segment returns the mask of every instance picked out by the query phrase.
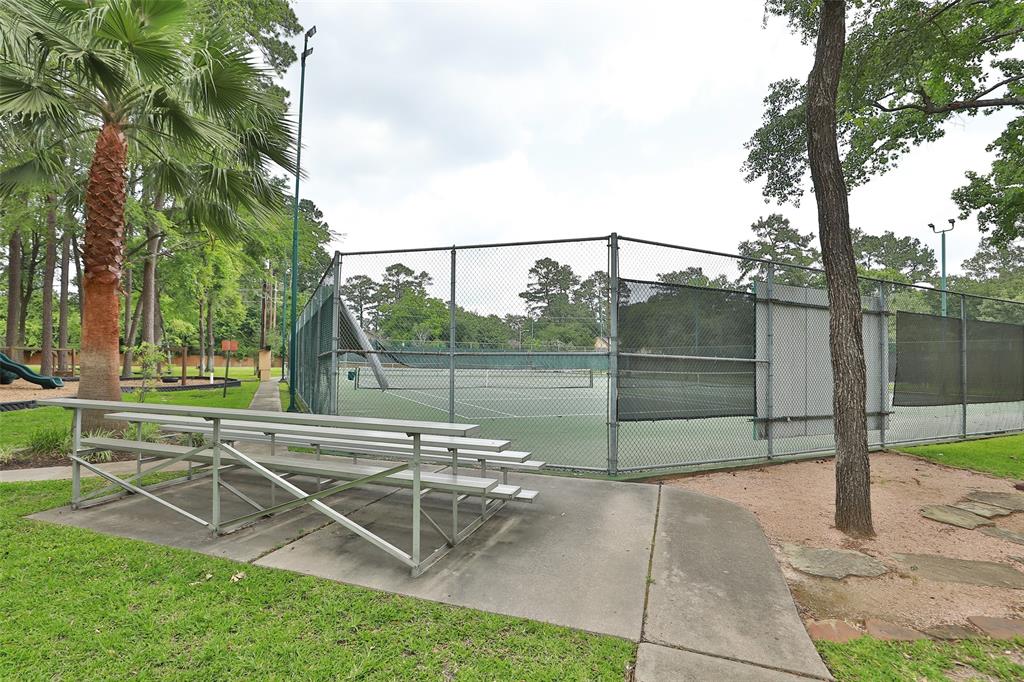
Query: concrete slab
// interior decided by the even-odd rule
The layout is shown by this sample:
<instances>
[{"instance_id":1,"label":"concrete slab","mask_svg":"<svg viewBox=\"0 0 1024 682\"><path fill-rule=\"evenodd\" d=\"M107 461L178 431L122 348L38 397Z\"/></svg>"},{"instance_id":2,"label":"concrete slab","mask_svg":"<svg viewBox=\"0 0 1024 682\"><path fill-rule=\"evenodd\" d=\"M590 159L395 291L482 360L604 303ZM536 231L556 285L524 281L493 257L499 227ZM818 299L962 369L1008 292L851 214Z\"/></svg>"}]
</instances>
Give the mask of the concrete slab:
<instances>
[{"instance_id":1,"label":"concrete slab","mask_svg":"<svg viewBox=\"0 0 1024 682\"><path fill-rule=\"evenodd\" d=\"M759 524L753 515L730 502L667 486L663 486L644 633L645 641L758 664L762 666L831 679L804 627L786 583Z\"/></svg>"},{"instance_id":2,"label":"concrete slab","mask_svg":"<svg viewBox=\"0 0 1024 682\"><path fill-rule=\"evenodd\" d=\"M328 520L317 512L302 508L268 519L226 536L215 537L194 522L141 496L130 496L121 500L76 511L67 506L30 515L31 519L76 526L114 535L197 551L203 553L247 562L323 526ZM211 481L207 478L162 490L160 495L168 501L203 518L209 518L211 506ZM250 472L227 472L224 479L264 506L270 502L269 483ZM331 504L344 514L370 504L393 491L385 488L364 488L350 491L331 499ZM222 518L227 519L249 513L253 508L224 489L221 496ZM316 489L312 479L294 478L293 482L307 490ZM279 502L287 501L286 493L279 491L275 499Z\"/></svg>"},{"instance_id":3,"label":"concrete slab","mask_svg":"<svg viewBox=\"0 0 1024 682\"><path fill-rule=\"evenodd\" d=\"M1024 589L1024 573L1008 565L994 562L957 559L937 555L915 554L893 554L892 556L914 575L931 580L1016 589Z\"/></svg>"},{"instance_id":4,"label":"concrete slab","mask_svg":"<svg viewBox=\"0 0 1024 682\"><path fill-rule=\"evenodd\" d=\"M813 575L835 579L841 579L848 576L877 577L889 571L883 563L865 554L850 550L837 550L809 547L787 543L782 545L782 552L792 566L799 571Z\"/></svg>"},{"instance_id":5,"label":"concrete slab","mask_svg":"<svg viewBox=\"0 0 1024 682\"><path fill-rule=\"evenodd\" d=\"M291 570L382 590L638 640L641 632L647 571L658 493L657 486L557 477L523 475L511 482L543 491L533 504L508 506L422 576L412 580L406 568L335 524L261 558L256 564ZM352 515L352 519L402 547L409 547L409 491L401 491L384 502L371 505ZM427 495L425 508L443 527L450 522L448 499ZM424 522L423 548L440 543L440 537Z\"/></svg>"},{"instance_id":6,"label":"concrete slab","mask_svg":"<svg viewBox=\"0 0 1024 682\"><path fill-rule=\"evenodd\" d=\"M704 682L712 680L728 680L732 682L808 682L806 677L688 651L671 648L648 643L643 643L639 645L634 677L634 682L663 682L670 680L681 682Z\"/></svg>"}]
</instances>

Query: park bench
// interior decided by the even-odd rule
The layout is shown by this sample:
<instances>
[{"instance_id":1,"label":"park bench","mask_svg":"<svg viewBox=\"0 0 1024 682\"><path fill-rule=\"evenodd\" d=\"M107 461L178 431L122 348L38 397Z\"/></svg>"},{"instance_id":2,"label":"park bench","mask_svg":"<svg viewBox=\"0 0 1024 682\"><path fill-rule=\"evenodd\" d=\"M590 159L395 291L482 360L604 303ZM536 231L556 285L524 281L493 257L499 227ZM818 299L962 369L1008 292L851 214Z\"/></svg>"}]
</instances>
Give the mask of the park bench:
<instances>
[{"instance_id":1,"label":"park bench","mask_svg":"<svg viewBox=\"0 0 1024 682\"><path fill-rule=\"evenodd\" d=\"M230 409L138 404L129 412L116 412L108 417L137 423L136 438L82 437L81 418L83 410L116 410L125 406L117 402L57 398L39 403L73 409L72 460L72 507L77 509L138 493L218 534L232 532L268 516L307 505L404 563L416 577L472 533L508 501L532 501L538 494L487 476L485 463L479 476L460 473L459 467L463 460L535 469L543 464L529 462L529 454L509 451L509 441L475 438L476 425ZM408 553L332 508L323 500L350 489L371 484L412 489L412 550ZM175 505L156 493L165 487L209 476L212 480L211 514L208 520ZM223 474L236 470L252 471L269 481L272 493L281 488L295 498L280 504L272 497L269 507L261 504L223 478ZM136 452L138 464L134 475L122 480L84 459L87 453L106 450ZM143 422L157 423L163 428L203 434L204 442L194 446L142 441L140 428ZM235 446L236 441L269 439L275 447L280 437L284 446L314 447L316 455L293 452L265 455L245 454ZM421 497L430 492L451 495L452 525L446 531L421 506ZM226 521L221 518L220 492L222 488L254 508L253 512ZM184 477L145 486L142 478L178 462L188 462L189 468ZM425 557L420 553L421 519L426 519L446 541ZM108 481L111 485L83 497L79 477L82 466ZM464 529L459 527L459 503L469 497L481 499L480 511ZM321 452L347 452L392 461L382 463L350 462L335 456L320 457ZM317 489L309 493L293 483L294 477L314 477ZM450 471L423 471L423 464L447 463Z\"/></svg>"}]
</instances>

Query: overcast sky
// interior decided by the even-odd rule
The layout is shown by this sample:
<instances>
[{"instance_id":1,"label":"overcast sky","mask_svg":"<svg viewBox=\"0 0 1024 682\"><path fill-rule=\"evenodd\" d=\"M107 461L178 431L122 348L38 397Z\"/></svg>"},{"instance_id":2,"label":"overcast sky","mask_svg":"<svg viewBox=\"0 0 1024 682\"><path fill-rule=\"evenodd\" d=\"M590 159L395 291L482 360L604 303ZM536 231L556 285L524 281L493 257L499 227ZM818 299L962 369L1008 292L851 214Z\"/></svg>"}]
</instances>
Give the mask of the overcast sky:
<instances>
[{"instance_id":1,"label":"overcast sky","mask_svg":"<svg viewBox=\"0 0 1024 682\"><path fill-rule=\"evenodd\" d=\"M779 209L804 233L817 230L812 196L799 207L765 205L759 185L742 181L743 145L758 125L768 83L783 77L806 77L814 55L776 19L762 27L763 3L758 0L722 2L596 3L371 3L297 2L296 11L303 26L318 26L307 68L302 160L307 176L301 194L319 204L332 228L347 235L336 247L344 251L602 235L615 231L625 235L732 252L757 217ZM850 203L853 225L874 233L889 230L939 244L926 223L943 224L957 213L949 192L962 183L964 170L987 168L986 146L1008 120L999 114L955 121L945 138L906 156L898 170L852 192ZM951 272L976 249L979 233L974 219L959 224L948 240ZM297 108L299 67L296 63L285 79Z\"/></svg>"}]
</instances>

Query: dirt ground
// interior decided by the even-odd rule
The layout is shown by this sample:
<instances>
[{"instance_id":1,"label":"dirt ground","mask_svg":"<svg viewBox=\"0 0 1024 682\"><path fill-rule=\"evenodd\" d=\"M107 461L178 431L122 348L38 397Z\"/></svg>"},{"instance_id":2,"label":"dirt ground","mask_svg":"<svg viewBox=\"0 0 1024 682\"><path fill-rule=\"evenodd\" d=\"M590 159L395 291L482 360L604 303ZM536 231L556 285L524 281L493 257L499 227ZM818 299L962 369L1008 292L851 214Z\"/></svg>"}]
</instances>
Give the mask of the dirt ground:
<instances>
[{"instance_id":1,"label":"dirt ground","mask_svg":"<svg viewBox=\"0 0 1024 682\"><path fill-rule=\"evenodd\" d=\"M831 460L807 461L733 472L719 472L664 481L692 490L730 500L754 512L771 542L802 613L814 619L837 618L853 621L874 617L918 628L944 623L963 623L968 616L1024 617L1024 591L932 581L899 572L892 553L937 554L954 558L1001 562L1024 571L1024 546L926 519L918 512L924 505L956 503L972 490L1013 491L1012 481L946 467L905 455L882 453L872 455L872 503L876 538L856 541L836 530L833 524L834 466ZM791 568L779 552L782 542L815 547L856 550L877 558L893 570L878 578L847 578L840 581L806 575ZM1000 527L1024 533L1024 512L993 520Z\"/></svg>"},{"instance_id":2,"label":"dirt ground","mask_svg":"<svg viewBox=\"0 0 1024 682\"><path fill-rule=\"evenodd\" d=\"M73 397L77 395L79 382L66 382L62 388L44 389L30 382L21 379L17 379L9 385L0 385L0 403L33 400L62 397ZM209 384L208 378L189 378L187 385ZM129 380L120 382L122 386L128 386L137 387L141 386L141 380ZM152 383L151 385L161 386L166 384L158 383ZM174 385L180 385L179 381Z\"/></svg>"}]
</instances>

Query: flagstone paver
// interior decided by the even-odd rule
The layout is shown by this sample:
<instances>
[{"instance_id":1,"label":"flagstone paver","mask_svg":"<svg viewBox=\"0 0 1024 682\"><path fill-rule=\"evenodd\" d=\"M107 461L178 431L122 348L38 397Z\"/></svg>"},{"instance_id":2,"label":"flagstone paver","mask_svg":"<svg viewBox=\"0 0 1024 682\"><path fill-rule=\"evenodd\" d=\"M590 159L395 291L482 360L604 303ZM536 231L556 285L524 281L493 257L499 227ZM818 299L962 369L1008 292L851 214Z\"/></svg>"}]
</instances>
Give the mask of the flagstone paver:
<instances>
[{"instance_id":1,"label":"flagstone paver","mask_svg":"<svg viewBox=\"0 0 1024 682\"><path fill-rule=\"evenodd\" d=\"M1014 511L1024 511L1024 494L1015 492L985 491L973 491L966 496L972 500L1002 507Z\"/></svg>"},{"instance_id":2,"label":"flagstone paver","mask_svg":"<svg viewBox=\"0 0 1024 682\"><path fill-rule=\"evenodd\" d=\"M931 580L1016 589L1024 589L1024 573L1006 564L992 562L957 559L935 555L921 554L902 554L896 553L892 555L906 570L919 577Z\"/></svg>"},{"instance_id":3,"label":"flagstone paver","mask_svg":"<svg viewBox=\"0 0 1024 682\"><path fill-rule=\"evenodd\" d=\"M934 639L947 640L954 640L977 639L983 637L979 632L963 625L953 624L940 624L922 630L923 633Z\"/></svg>"},{"instance_id":4,"label":"flagstone paver","mask_svg":"<svg viewBox=\"0 0 1024 682\"><path fill-rule=\"evenodd\" d=\"M952 505L955 508L960 509L987 518L994 518L1009 515L1012 511L1003 507L971 500L965 500Z\"/></svg>"},{"instance_id":5,"label":"flagstone paver","mask_svg":"<svg viewBox=\"0 0 1024 682\"><path fill-rule=\"evenodd\" d=\"M833 619L818 621L811 620L807 624L807 631L811 638L816 641L827 641L831 642L844 643L864 635L864 633L850 624L844 621Z\"/></svg>"},{"instance_id":6,"label":"flagstone paver","mask_svg":"<svg viewBox=\"0 0 1024 682\"><path fill-rule=\"evenodd\" d=\"M865 627L868 634L878 639L889 641L914 641L928 638L925 635L915 630L893 623L877 619L868 618L865 622Z\"/></svg>"},{"instance_id":7,"label":"flagstone paver","mask_svg":"<svg viewBox=\"0 0 1024 682\"><path fill-rule=\"evenodd\" d=\"M978 529L984 534L993 537L1009 541L1018 544L1024 545L1024 534L1006 529L997 527L985 527Z\"/></svg>"},{"instance_id":8,"label":"flagstone paver","mask_svg":"<svg viewBox=\"0 0 1024 682\"><path fill-rule=\"evenodd\" d=\"M839 579L849 576L876 577L889 571L883 563L874 558L856 551L815 548L786 543L782 545L782 550L788 561L794 568L808 574L835 579Z\"/></svg>"},{"instance_id":9,"label":"flagstone paver","mask_svg":"<svg viewBox=\"0 0 1024 682\"><path fill-rule=\"evenodd\" d=\"M969 621L989 636L995 639L1012 639L1018 637L1024 637L1024 620L978 616L973 616L968 618Z\"/></svg>"},{"instance_id":10,"label":"flagstone paver","mask_svg":"<svg viewBox=\"0 0 1024 682\"><path fill-rule=\"evenodd\" d=\"M993 525L992 521L976 514L948 505L932 505L921 508L921 514L925 517L943 523L967 529L973 529L980 526Z\"/></svg>"}]
</instances>

